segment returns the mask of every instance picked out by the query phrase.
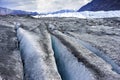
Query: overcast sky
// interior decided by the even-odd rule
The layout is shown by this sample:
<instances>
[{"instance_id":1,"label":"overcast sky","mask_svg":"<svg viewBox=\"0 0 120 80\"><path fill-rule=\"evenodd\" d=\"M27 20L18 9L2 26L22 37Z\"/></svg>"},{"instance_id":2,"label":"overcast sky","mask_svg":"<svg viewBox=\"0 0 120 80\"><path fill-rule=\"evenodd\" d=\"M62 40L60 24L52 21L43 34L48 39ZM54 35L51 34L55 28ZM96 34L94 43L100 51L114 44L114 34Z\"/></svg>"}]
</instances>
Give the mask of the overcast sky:
<instances>
[{"instance_id":1,"label":"overcast sky","mask_svg":"<svg viewBox=\"0 0 120 80\"><path fill-rule=\"evenodd\" d=\"M17 9L22 10L30 11L45 12L51 12L60 10L65 9L70 9L77 10L82 6L89 2L90 1L92 0L0 0L0 7L4 7L12 9L16 9L19 10Z\"/></svg>"}]
</instances>

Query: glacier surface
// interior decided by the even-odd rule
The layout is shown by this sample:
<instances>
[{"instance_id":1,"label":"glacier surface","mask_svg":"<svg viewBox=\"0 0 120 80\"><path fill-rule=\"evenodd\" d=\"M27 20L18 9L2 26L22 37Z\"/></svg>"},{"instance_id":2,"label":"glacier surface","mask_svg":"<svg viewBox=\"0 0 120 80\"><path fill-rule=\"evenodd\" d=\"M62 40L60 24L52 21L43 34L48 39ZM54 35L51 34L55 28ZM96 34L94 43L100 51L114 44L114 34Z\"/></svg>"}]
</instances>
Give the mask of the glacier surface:
<instances>
[{"instance_id":1,"label":"glacier surface","mask_svg":"<svg viewBox=\"0 0 120 80\"><path fill-rule=\"evenodd\" d=\"M103 18L116 17L120 17L120 13L119 15L120 11L118 10L114 11L95 11L97 12L90 11L76 12L63 13L53 14L42 15L32 16L35 18L48 17L73 17L85 19L86 18Z\"/></svg>"},{"instance_id":2,"label":"glacier surface","mask_svg":"<svg viewBox=\"0 0 120 80\"><path fill-rule=\"evenodd\" d=\"M52 36L52 41L53 49L55 53L56 62L58 67L59 73L61 74L62 80L94 80L93 76L89 70L84 66L82 62L78 62L78 59L67 49L68 48L64 46L60 41L60 39L59 41L56 37Z\"/></svg>"}]
</instances>

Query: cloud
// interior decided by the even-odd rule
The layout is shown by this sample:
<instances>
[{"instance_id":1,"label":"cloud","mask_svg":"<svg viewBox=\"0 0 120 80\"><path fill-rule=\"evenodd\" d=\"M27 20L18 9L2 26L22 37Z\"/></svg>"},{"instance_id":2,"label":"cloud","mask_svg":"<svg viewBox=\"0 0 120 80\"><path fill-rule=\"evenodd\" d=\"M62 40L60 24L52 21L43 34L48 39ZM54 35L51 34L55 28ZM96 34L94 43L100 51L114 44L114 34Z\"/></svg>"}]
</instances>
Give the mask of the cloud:
<instances>
[{"instance_id":1,"label":"cloud","mask_svg":"<svg viewBox=\"0 0 120 80\"><path fill-rule=\"evenodd\" d=\"M0 6L2 7L6 7L12 9L17 9L29 11L45 12L50 12L59 10L64 9L71 9L76 10L80 8L80 7L84 5L90 1L92 0L0 0Z\"/></svg>"}]
</instances>

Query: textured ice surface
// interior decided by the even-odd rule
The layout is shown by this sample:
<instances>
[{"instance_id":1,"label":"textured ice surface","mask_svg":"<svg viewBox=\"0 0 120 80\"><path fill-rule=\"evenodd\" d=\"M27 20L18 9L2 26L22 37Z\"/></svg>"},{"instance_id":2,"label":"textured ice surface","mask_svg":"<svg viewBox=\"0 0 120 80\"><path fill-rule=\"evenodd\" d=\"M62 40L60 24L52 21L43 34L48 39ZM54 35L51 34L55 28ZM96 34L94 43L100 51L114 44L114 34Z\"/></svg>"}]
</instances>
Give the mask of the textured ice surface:
<instances>
[{"instance_id":1,"label":"textured ice surface","mask_svg":"<svg viewBox=\"0 0 120 80\"><path fill-rule=\"evenodd\" d=\"M20 50L22 55L23 63L24 61L24 66L25 80L61 80L61 79L58 74L57 71L56 67L52 61L53 60L46 61L48 60L46 59L52 58L54 57L49 56L48 58L47 54L48 53L46 53L42 50L42 46L40 46L39 42L39 38L36 34L35 36L34 33L31 33L21 28L20 27L17 31L17 35L18 39L20 42ZM51 61L50 63L49 61L50 61Z\"/></svg>"},{"instance_id":2,"label":"textured ice surface","mask_svg":"<svg viewBox=\"0 0 120 80\"><path fill-rule=\"evenodd\" d=\"M78 62L77 58L60 42L56 37L52 36L52 40L53 44L52 42L53 48L55 53L56 61L58 68L63 80L93 80L93 77L87 68L80 62Z\"/></svg>"},{"instance_id":3,"label":"textured ice surface","mask_svg":"<svg viewBox=\"0 0 120 80\"><path fill-rule=\"evenodd\" d=\"M74 17L83 18L87 18L80 13L76 12L71 12L73 13L62 13L54 14L42 15L32 16L36 18L45 17Z\"/></svg>"},{"instance_id":4,"label":"textured ice surface","mask_svg":"<svg viewBox=\"0 0 120 80\"><path fill-rule=\"evenodd\" d=\"M114 71L120 74L120 67L111 59L109 58L111 57L106 56L104 52L101 51L96 48L93 47L89 44L81 40L78 40L78 42L84 46L95 54L100 57L111 65Z\"/></svg>"},{"instance_id":5,"label":"textured ice surface","mask_svg":"<svg viewBox=\"0 0 120 80\"><path fill-rule=\"evenodd\" d=\"M55 14L41 15L33 16L34 18L47 17L71 17L84 18L82 19L87 18L103 18L116 17L120 17L120 13L119 15L120 11L95 11L97 12L89 11L84 11L82 12L76 12L62 13Z\"/></svg>"}]
</instances>

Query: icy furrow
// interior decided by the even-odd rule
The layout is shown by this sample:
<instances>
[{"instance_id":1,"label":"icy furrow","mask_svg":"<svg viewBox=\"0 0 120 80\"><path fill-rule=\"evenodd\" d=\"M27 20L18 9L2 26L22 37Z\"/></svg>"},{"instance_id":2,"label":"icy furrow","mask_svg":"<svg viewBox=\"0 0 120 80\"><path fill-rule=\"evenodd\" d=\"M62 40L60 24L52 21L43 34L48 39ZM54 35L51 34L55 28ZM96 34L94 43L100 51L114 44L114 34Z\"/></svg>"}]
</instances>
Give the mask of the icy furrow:
<instances>
[{"instance_id":1,"label":"icy furrow","mask_svg":"<svg viewBox=\"0 0 120 80\"><path fill-rule=\"evenodd\" d=\"M105 52L104 54L102 51L100 51L97 49L93 47L89 44L84 42L85 41L79 40L77 41L84 46L95 54L100 57L112 66L112 70L120 74L120 67L112 60L106 55L105 56Z\"/></svg>"},{"instance_id":2,"label":"icy furrow","mask_svg":"<svg viewBox=\"0 0 120 80\"><path fill-rule=\"evenodd\" d=\"M100 57L112 66L112 70L113 70L119 74L120 74L120 68L109 56L105 55L105 53L94 47L88 43L81 40L77 38L78 36L78 34L70 33L69 34L71 35L75 38L77 42L85 47L89 50L91 51L95 54Z\"/></svg>"},{"instance_id":3,"label":"icy furrow","mask_svg":"<svg viewBox=\"0 0 120 80\"><path fill-rule=\"evenodd\" d=\"M78 62L78 61L76 57L69 51L68 50L60 41L60 39L59 41L56 37L52 36L52 42L53 48L55 55L56 61L58 68L60 75L61 73L62 80L95 80L92 74L83 64L84 63Z\"/></svg>"},{"instance_id":4,"label":"icy furrow","mask_svg":"<svg viewBox=\"0 0 120 80\"><path fill-rule=\"evenodd\" d=\"M48 57L48 53L46 53L43 51L41 46L40 45L39 41L39 37L35 35L33 34L35 33L31 33L21 28L18 28L17 31L17 36L20 43L20 49L24 65L25 79L26 80L61 80L61 79L57 71L57 68L53 61L51 59L47 61L50 61L50 63L46 63L46 60L50 58L49 57L54 58L50 56ZM53 66L50 66L51 65Z\"/></svg>"},{"instance_id":5,"label":"icy furrow","mask_svg":"<svg viewBox=\"0 0 120 80\"><path fill-rule=\"evenodd\" d=\"M77 40L71 37L67 36L59 31L55 30L56 31L50 32L57 37L57 38L61 40L63 44L67 46L69 48L70 48L74 55L76 55L76 56L78 59L79 60L83 62L84 64L85 65L92 70L93 70L93 71L97 77L101 80L114 80L112 79L117 80L119 80L120 78L119 74L118 74L113 71L112 72L112 67L102 59L96 55L94 54L83 46L76 41Z\"/></svg>"}]
</instances>

